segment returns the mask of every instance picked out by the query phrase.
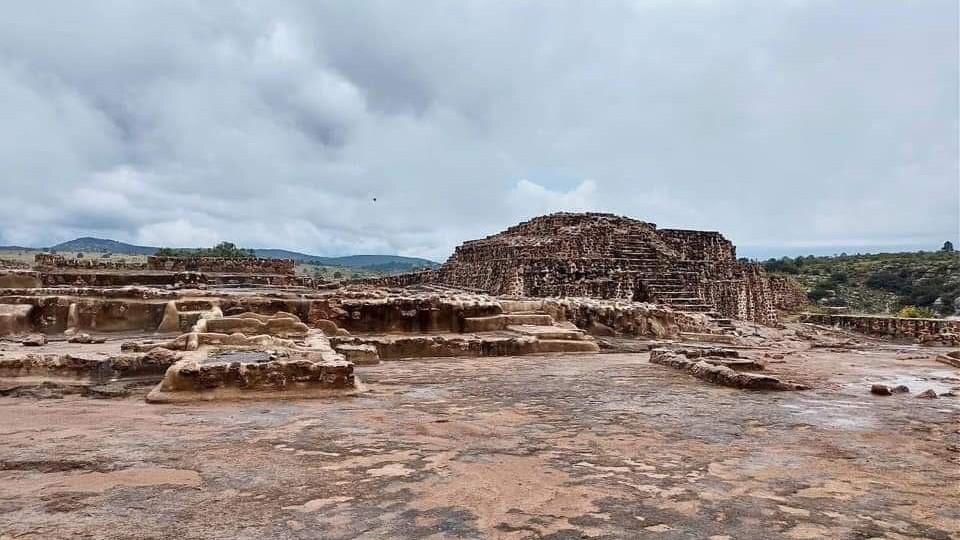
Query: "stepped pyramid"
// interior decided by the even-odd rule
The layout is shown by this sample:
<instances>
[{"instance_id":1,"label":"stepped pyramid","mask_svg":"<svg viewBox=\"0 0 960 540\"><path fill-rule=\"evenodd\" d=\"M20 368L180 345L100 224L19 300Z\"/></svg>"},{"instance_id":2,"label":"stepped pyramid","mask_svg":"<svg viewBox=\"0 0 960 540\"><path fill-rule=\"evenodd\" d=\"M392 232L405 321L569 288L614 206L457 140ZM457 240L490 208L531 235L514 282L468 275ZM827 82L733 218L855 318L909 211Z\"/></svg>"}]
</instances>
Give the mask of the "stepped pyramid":
<instances>
[{"instance_id":1,"label":"stepped pyramid","mask_svg":"<svg viewBox=\"0 0 960 540\"><path fill-rule=\"evenodd\" d=\"M463 243L441 268L424 277L426 281L494 294L533 297L579 296L660 303L682 311L708 313L723 324L732 318L771 324L776 322L776 300L765 271L757 264L737 261L735 247L718 232L668 229L658 229L655 224L611 214L595 213L554 213L521 223L495 235Z\"/></svg>"}]
</instances>

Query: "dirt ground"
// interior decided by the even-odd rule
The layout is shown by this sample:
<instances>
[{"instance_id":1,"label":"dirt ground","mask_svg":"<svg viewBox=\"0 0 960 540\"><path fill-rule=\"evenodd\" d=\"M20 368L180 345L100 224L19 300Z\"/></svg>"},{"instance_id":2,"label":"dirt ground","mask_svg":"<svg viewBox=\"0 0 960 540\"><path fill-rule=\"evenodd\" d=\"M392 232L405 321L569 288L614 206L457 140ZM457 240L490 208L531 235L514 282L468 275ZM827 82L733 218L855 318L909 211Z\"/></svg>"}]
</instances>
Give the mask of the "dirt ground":
<instances>
[{"instance_id":1,"label":"dirt ground","mask_svg":"<svg viewBox=\"0 0 960 540\"><path fill-rule=\"evenodd\" d=\"M160 406L143 403L142 395L106 400L67 395L61 399L0 398L0 538L279 539L416 538L652 538L773 539L960 538L960 398L919 399L916 395L930 387L942 394L960 386L960 370L932 361L937 350L876 344L858 350L817 348L794 342L779 347L767 370L813 389L795 392L752 392L714 386L665 367L647 363L648 353L395 361L357 369L372 391L355 398ZM907 384L912 392L883 397L868 393L871 383Z\"/></svg>"}]
</instances>

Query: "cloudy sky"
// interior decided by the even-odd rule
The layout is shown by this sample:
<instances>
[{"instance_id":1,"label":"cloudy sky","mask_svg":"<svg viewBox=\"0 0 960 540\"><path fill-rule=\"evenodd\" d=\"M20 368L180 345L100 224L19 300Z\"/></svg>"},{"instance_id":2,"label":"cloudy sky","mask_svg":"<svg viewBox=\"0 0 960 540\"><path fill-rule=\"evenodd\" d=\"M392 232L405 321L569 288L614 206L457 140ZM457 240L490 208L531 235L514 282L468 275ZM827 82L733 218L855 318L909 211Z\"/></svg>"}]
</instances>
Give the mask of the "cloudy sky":
<instances>
[{"instance_id":1,"label":"cloudy sky","mask_svg":"<svg viewBox=\"0 0 960 540\"><path fill-rule=\"evenodd\" d=\"M444 259L460 241L496 232L522 219L557 210L610 211L671 227L721 230L748 254L855 246L938 246L958 232L958 17L956 0L558 1L146 1L48 2L6 2L0 31L0 244L44 246L85 234L150 245L203 246L227 239L245 246L287 248L319 254L388 253Z\"/></svg>"}]
</instances>

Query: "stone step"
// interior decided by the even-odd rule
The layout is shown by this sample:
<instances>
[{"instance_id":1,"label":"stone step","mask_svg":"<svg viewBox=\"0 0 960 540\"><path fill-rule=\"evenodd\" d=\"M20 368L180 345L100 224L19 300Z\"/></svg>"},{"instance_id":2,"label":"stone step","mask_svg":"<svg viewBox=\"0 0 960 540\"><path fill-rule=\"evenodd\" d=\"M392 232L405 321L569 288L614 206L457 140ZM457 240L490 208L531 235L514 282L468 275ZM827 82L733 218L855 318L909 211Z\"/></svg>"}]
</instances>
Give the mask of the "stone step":
<instances>
[{"instance_id":1,"label":"stone step","mask_svg":"<svg viewBox=\"0 0 960 540\"><path fill-rule=\"evenodd\" d=\"M670 307L676 310L681 311L695 312L700 313L708 311L715 309L713 305L706 304L694 305L696 304L682 305L678 305L666 304Z\"/></svg>"},{"instance_id":2,"label":"stone step","mask_svg":"<svg viewBox=\"0 0 960 540\"><path fill-rule=\"evenodd\" d=\"M698 297L666 297L662 299L670 304L681 305L703 305L703 300Z\"/></svg>"},{"instance_id":3,"label":"stone step","mask_svg":"<svg viewBox=\"0 0 960 540\"><path fill-rule=\"evenodd\" d=\"M512 325L507 327L508 330L522 334L536 337L542 340L570 340L578 341L586 339L586 334L582 330L551 326L519 325Z\"/></svg>"},{"instance_id":4,"label":"stone step","mask_svg":"<svg viewBox=\"0 0 960 540\"><path fill-rule=\"evenodd\" d=\"M653 288L647 287L646 290L650 293L654 295L669 295L678 296L682 294L684 296L690 296L696 294L691 291L684 291L680 286L669 287L663 286L665 287L659 287Z\"/></svg>"},{"instance_id":5,"label":"stone step","mask_svg":"<svg viewBox=\"0 0 960 540\"><path fill-rule=\"evenodd\" d=\"M736 344L737 340L735 336L720 334L711 334L693 333L681 332L680 335L681 339L695 341L715 343Z\"/></svg>"},{"instance_id":6,"label":"stone step","mask_svg":"<svg viewBox=\"0 0 960 540\"><path fill-rule=\"evenodd\" d=\"M543 314L503 314L490 316L464 318L463 332L486 332L499 330L503 330L512 325L526 325L549 326L553 325L554 321L551 316Z\"/></svg>"},{"instance_id":7,"label":"stone step","mask_svg":"<svg viewBox=\"0 0 960 540\"><path fill-rule=\"evenodd\" d=\"M182 312L197 311L209 311L213 310L215 304L212 301L203 299L182 299L174 301L178 311Z\"/></svg>"},{"instance_id":8,"label":"stone step","mask_svg":"<svg viewBox=\"0 0 960 540\"><path fill-rule=\"evenodd\" d=\"M525 314L542 312L543 304L543 300L501 300L500 303L503 313L521 313Z\"/></svg>"},{"instance_id":9,"label":"stone step","mask_svg":"<svg viewBox=\"0 0 960 540\"><path fill-rule=\"evenodd\" d=\"M537 342L536 350L541 353L561 353L565 352L574 353L598 353L600 349L598 345L594 341L576 340L542 339Z\"/></svg>"},{"instance_id":10,"label":"stone step","mask_svg":"<svg viewBox=\"0 0 960 540\"><path fill-rule=\"evenodd\" d=\"M179 321L179 331L184 332L189 332L199 320L207 311L178 311Z\"/></svg>"},{"instance_id":11,"label":"stone step","mask_svg":"<svg viewBox=\"0 0 960 540\"><path fill-rule=\"evenodd\" d=\"M687 290L661 290L659 291L650 291L655 293L656 296L660 297L669 298L672 300L682 300L691 299L700 300L700 299L695 292Z\"/></svg>"}]
</instances>

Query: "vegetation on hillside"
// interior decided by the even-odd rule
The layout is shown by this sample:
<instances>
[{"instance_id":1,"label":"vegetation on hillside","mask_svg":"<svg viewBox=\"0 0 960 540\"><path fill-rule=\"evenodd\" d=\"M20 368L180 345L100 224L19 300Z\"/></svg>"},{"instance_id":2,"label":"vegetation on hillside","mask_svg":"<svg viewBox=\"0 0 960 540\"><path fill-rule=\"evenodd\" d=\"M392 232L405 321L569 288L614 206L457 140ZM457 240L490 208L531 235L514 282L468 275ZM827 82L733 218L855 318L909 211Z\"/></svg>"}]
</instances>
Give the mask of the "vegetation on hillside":
<instances>
[{"instance_id":1,"label":"vegetation on hillside","mask_svg":"<svg viewBox=\"0 0 960 540\"><path fill-rule=\"evenodd\" d=\"M939 252L893 253L823 257L812 256L791 258L771 259L763 263L768 271L792 275L807 288L810 300L821 306L848 307L852 312L897 314L910 317L948 316L960 312L960 254L953 251L953 246L948 242Z\"/></svg>"},{"instance_id":2,"label":"vegetation on hillside","mask_svg":"<svg viewBox=\"0 0 960 540\"><path fill-rule=\"evenodd\" d=\"M207 257L230 258L247 258L256 257L255 250L237 247L235 244L228 242L222 242L211 248L158 248L155 254L158 256L175 257Z\"/></svg>"}]
</instances>

